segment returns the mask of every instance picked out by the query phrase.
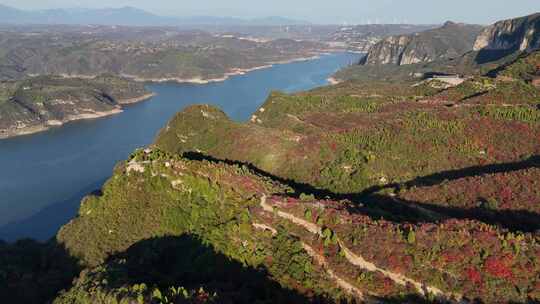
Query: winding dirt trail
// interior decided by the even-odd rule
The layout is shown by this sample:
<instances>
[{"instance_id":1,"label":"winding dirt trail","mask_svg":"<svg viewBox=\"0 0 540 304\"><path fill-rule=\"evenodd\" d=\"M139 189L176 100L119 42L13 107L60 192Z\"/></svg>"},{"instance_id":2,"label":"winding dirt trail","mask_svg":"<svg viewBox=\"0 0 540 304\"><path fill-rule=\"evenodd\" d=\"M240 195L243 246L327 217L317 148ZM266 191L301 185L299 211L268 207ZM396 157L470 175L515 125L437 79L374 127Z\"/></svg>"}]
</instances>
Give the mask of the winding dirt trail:
<instances>
[{"instance_id":1,"label":"winding dirt trail","mask_svg":"<svg viewBox=\"0 0 540 304\"><path fill-rule=\"evenodd\" d=\"M334 281L337 285L348 293L356 297L361 300L364 300L364 295L362 291L334 273L334 271L329 267L327 262L325 258L314 250L311 246L303 242L301 242L303 248L307 253L315 262L315 263L324 268L326 272L330 279ZM251 224L257 229L268 231L270 231L273 235L277 235L277 230L269 225L257 223Z\"/></svg>"},{"instance_id":2,"label":"winding dirt trail","mask_svg":"<svg viewBox=\"0 0 540 304\"><path fill-rule=\"evenodd\" d=\"M374 263L367 261L361 256L356 254L346 247L342 241L338 239L338 244L343 251L348 262L363 269L373 272L379 272L397 284L404 286L410 285L414 286L421 295L426 296L430 294L434 295L439 298L447 300L457 300L457 302L461 301L462 296L458 294L448 293L443 291L436 287L430 286L417 281L402 274L390 271L377 267ZM317 235L322 236L322 228L317 225L307 221L292 214L278 210L266 202L266 197L264 194L260 200L260 205L264 211L273 213L280 217L288 220L299 226L303 227L310 232ZM327 266L327 270L331 271L329 273L334 279L337 277ZM354 289L355 287L346 282L344 282ZM311 255L307 248L304 249ZM343 288L347 290L345 283ZM316 254L314 251L311 252Z\"/></svg>"},{"instance_id":3,"label":"winding dirt trail","mask_svg":"<svg viewBox=\"0 0 540 304\"><path fill-rule=\"evenodd\" d=\"M312 247L307 244L302 242L302 245L304 249L316 262L318 264L324 268L331 279L335 281L338 286L350 294L354 295L361 300L364 300L364 295L362 291L346 281L334 273L334 272L328 265L325 258L321 255L316 252Z\"/></svg>"}]
</instances>

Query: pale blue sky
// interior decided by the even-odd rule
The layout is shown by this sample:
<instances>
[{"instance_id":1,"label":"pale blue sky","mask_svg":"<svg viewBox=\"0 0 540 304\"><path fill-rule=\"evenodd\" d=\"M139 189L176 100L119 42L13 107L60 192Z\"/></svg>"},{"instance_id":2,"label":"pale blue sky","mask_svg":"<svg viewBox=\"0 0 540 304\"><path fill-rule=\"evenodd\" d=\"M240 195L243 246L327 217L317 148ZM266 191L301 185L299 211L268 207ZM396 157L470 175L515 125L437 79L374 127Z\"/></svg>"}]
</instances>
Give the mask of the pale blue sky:
<instances>
[{"instance_id":1,"label":"pale blue sky","mask_svg":"<svg viewBox=\"0 0 540 304\"><path fill-rule=\"evenodd\" d=\"M501 19L529 14L540 11L540 0L117 0L113 1L109 0L0 0L0 3L20 8L29 9L79 7L92 8L132 6L147 10L160 15L188 16L193 15L231 16L248 18L275 15L302 19L319 23L364 23L368 21L375 22L439 23L449 20L472 23L481 23L486 24Z\"/></svg>"}]
</instances>

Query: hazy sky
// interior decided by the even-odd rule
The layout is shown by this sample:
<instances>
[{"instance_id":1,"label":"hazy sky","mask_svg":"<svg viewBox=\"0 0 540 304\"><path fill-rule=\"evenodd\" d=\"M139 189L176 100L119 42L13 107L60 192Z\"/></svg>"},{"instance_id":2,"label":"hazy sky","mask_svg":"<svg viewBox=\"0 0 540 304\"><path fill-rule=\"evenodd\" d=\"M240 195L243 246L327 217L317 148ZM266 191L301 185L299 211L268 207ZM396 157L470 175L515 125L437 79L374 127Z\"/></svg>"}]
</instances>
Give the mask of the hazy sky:
<instances>
[{"instance_id":1,"label":"hazy sky","mask_svg":"<svg viewBox=\"0 0 540 304\"><path fill-rule=\"evenodd\" d=\"M0 0L0 3L20 8L31 9L78 7L92 8L132 6L144 9L160 15L173 15L177 16L204 15L245 17L249 18L275 15L302 19L319 23L338 23L394 22L425 23L439 23L449 20L472 23L481 23L486 24L501 19L529 14L540 11L540 0L117 0L113 1L107 0Z\"/></svg>"}]
</instances>

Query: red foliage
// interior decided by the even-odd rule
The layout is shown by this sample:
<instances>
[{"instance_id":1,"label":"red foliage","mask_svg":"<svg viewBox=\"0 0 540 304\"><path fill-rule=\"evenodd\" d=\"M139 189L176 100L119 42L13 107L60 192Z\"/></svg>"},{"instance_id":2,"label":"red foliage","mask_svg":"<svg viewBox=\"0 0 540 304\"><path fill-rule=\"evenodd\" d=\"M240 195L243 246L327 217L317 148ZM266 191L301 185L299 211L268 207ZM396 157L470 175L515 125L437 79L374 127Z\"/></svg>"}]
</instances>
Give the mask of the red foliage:
<instances>
[{"instance_id":1,"label":"red foliage","mask_svg":"<svg viewBox=\"0 0 540 304\"><path fill-rule=\"evenodd\" d=\"M292 208L299 203L299 200L295 198L290 197L286 197L288 198L285 198L285 205L282 207L288 208Z\"/></svg>"},{"instance_id":2,"label":"red foliage","mask_svg":"<svg viewBox=\"0 0 540 304\"><path fill-rule=\"evenodd\" d=\"M276 204L281 202L282 198L282 197L275 195L272 196L268 198L267 199L267 203L271 205L276 205Z\"/></svg>"},{"instance_id":3,"label":"red foliage","mask_svg":"<svg viewBox=\"0 0 540 304\"><path fill-rule=\"evenodd\" d=\"M407 256L402 256L394 254L393 254L387 258L389 268L396 272L401 273L406 273L409 267L411 267L413 263L412 258L413 257Z\"/></svg>"},{"instance_id":4,"label":"red foliage","mask_svg":"<svg viewBox=\"0 0 540 304\"><path fill-rule=\"evenodd\" d=\"M401 268L401 263L399 257L395 255L392 255L388 257L388 267L394 271L400 272Z\"/></svg>"},{"instance_id":5,"label":"red foliage","mask_svg":"<svg viewBox=\"0 0 540 304\"><path fill-rule=\"evenodd\" d=\"M510 201L512 198L513 193L511 188L507 186L508 187L505 187L501 190L500 195L501 199L506 202L506 201Z\"/></svg>"},{"instance_id":6,"label":"red foliage","mask_svg":"<svg viewBox=\"0 0 540 304\"><path fill-rule=\"evenodd\" d=\"M510 279L514 276L511 267L511 263L514 257L507 255L501 258L493 256L488 258L485 263L484 268L486 272L495 277L505 279Z\"/></svg>"},{"instance_id":7,"label":"red foliage","mask_svg":"<svg viewBox=\"0 0 540 304\"><path fill-rule=\"evenodd\" d=\"M315 223L315 221L316 223L319 216L319 212L316 210L312 210L312 212L311 221Z\"/></svg>"},{"instance_id":8,"label":"red foliage","mask_svg":"<svg viewBox=\"0 0 540 304\"><path fill-rule=\"evenodd\" d=\"M483 283L481 274L476 268L470 267L465 272L467 278L475 284L480 285Z\"/></svg>"},{"instance_id":9,"label":"red foliage","mask_svg":"<svg viewBox=\"0 0 540 304\"><path fill-rule=\"evenodd\" d=\"M195 303L199 304L208 303L210 300L210 296L209 294L205 292L202 292L198 294L195 299Z\"/></svg>"},{"instance_id":10,"label":"red foliage","mask_svg":"<svg viewBox=\"0 0 540 304\"><path fill-rule=\"evenodd\" d=\"M409 268L413 266L413 261L412 257L407 255L402 258L402 262L405 268Z\"/></svg>"},{"instance_id":11,"label":"red foliage","mask_svg":"<svg viewBox=\"0 0 540 304\"><path fill-rule=\"evenodd\" d=\"M533 299L540 298L540 293L537 292L538 262L540 258L540 248L533 243L531 234L524 234L524 239L519 242L529 244L521 247L517 255L509 254L508 248L501 245L501 229L478 221L455 219L449 219L439 223L413 224L396 224L390 221L375 220L361 213L350 213L347 201L300 201L294 207L294 214L301 217L306 215L306 207L310 210L314 222L319 215L324 216L325 224L345 242L351 242L349 249L383 269L403 274L430 285L437 285L433 273L457 269L459 277L448 281L442 288L458 292L472 298L477 298L486 303L508 302L516 298L506 291L517 287L521 290L534 290L528 295ZM482 189L483 184L479 183L471 187L492 193L497 198L503 187L510 187L513 191L513 200L523 197L513 182L503 175L495 175L492 184L500 187L487 187L487 191ZM396 285L385 278L381 273L377 272L381 277L377 279L377 293L383 295L398 291ZM315 250L331 259L338 255L337 246L324 246L320 239L313 244ZM397 226L402 231L414 230L416 234L415 242L410 243L396 237ZM429 258L432 263L425 263L424 252L436 246L440 249L439 259ZM537 175L525 172L531 180L537 181L540 174L539 169ZM349 221L333 221L334 217L352 219ZM320 203L325 206L324 210L312 208ZM482 262L479 257L489 253L488 258ZM375 246L365 246L374 240L378 240ZM407 254L409 249L414 250L414 257ZM523 184L524 178L515 179ZM480 249L486 249L481 256ZM493 284L497 284L498 288L492 288ZM457 240L462 246L456 246ZM467 189L462 187L455 191ZM347 268L338 271L349 271ZM471 197L478 196L473 193Z\"/></svg>"},{"instance_id":12,"label":"red foliage","mask_svg":"<svg viewBox=\"0 0 540 304\"><path fill-rule=\"evenodd\" d=\"M260 184L253 180L252 178L248 177L241 177L240 184L241 185L242 185L248 190L258 193L264 193L264 187Z\"/></svg>"},{"instance_id":13,"label":"red foliage","mask_svg":"<svg viewBox=\"0 0 540 304\"><path fill-rule=\"evenodd\" d=\"M384 277L383 282L383 290L385 294L390 294L394 287L393 281L390 279L386 277Z\"/></svg>"},{"instance_id":14,"label":"red foliage","mask_svg":"<svg viewBox=\"0 0 540 304\"><path fill-rule=\"evenodd\" d=\"M450 252L446 252L442 254L442 256L443 260L447 263L455 263L461 261L463 257L462 258L462 254L458 253Z\"/></svg>"}]
</instances>

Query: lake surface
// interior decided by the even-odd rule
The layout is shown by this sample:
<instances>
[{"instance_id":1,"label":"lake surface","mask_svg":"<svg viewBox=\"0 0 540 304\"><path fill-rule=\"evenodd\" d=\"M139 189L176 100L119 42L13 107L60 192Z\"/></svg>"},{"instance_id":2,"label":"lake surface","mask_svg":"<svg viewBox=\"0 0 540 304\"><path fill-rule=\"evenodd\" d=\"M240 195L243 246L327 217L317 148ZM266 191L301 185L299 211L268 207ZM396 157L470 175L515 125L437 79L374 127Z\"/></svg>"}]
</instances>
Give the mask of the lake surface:
<instances>
[{"instance_id":1,"label":"lake surface","mask_svg":"<svg viewBox=\"0 0 540 304\"><path fill-rule=\"evenodd\" d=\"M76 214L81 198L100 187L111 176L114 165L118 162L126 159L135 149L152 143L157 133L176 112L191 104L207 103L219 106L234 120L246 121L265 100L272 90L291 92L301 91L328 84L327 78L339 69L361 59L359 54L339 53L323 56L319 59L280 65L231 78L223 82L200 85L171 83L149 84L148 89L158 94L150 100L127 107L123 113L99 119L73 122L42 133L4 140L0 140L0 239L11 240L27 237L44 240L53 236L59 228Z\"/></svg>"}]
</instances>

